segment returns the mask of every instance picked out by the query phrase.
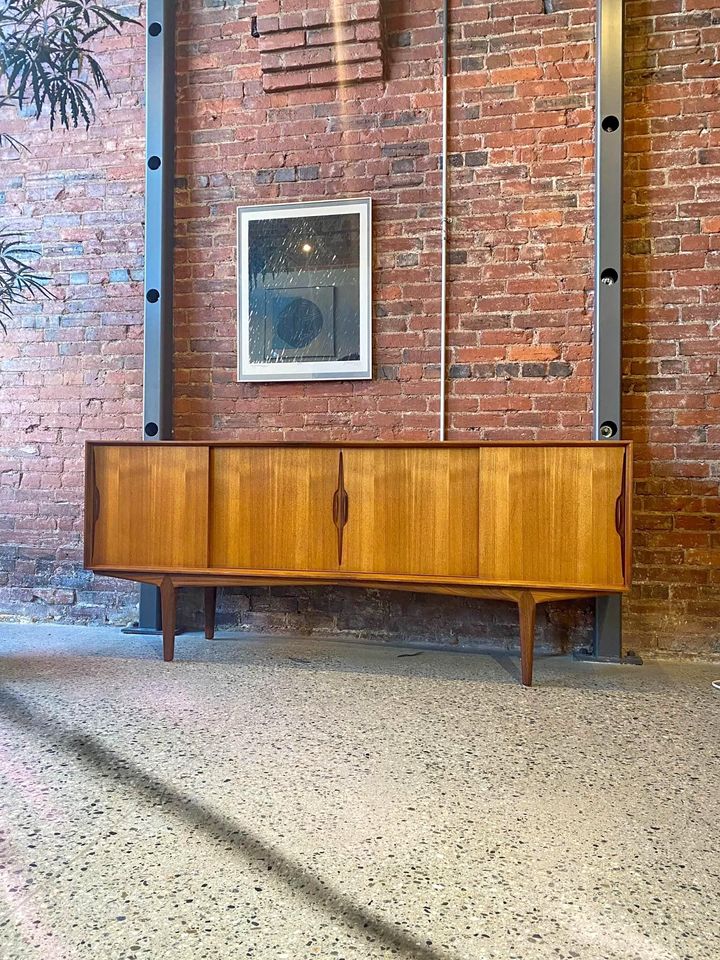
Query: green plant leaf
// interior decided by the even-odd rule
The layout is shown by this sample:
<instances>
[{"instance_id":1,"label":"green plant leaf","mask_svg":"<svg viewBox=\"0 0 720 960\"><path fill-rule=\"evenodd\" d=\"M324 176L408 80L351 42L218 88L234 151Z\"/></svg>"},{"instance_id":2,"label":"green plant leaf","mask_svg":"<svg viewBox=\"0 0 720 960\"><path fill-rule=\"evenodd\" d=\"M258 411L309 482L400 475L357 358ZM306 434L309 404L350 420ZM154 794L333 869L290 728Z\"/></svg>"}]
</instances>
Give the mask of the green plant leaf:
<instances>
[{"instance_id":1,"label":"green plant leaf","mask_svg":"<svg viewBox=\"0 0 720 960\"><path fill-rule=\"evenodd\" d=\"M35 272L32 264L28 263L28 258L38 256L37 251L26 245L28 239L23 235L0 228L0 328L6 333L7 327L4 321L12 317L12 306L27 302L39 296L49 300L56 299L54 294L44 285L49 282L50 278Z\"/></svg>"},{"instance_id":2,"label":"green plant leaf","mask_svg":"<svg viewBox=\"0 0 720 960\"><path fill-rule=\"evenodd\" d=\"M93 55L89 45L104 32L120 33L122 25L138 22L104 4L83 0L0 0L0 106L15 105L21 111L30 105L38 120L46 110L51 130L58 123L67 129L90 125L94 118L95 93L110 95L110 87L101 65ZM55 296L44 286L50 279L36 272L27 259L38 256L23 236L0 228L0 329L6 330L5 320L12 316L12 307L40 296L51 299ZM19 141L7 133L0 133L0 146L8 145L18 150L25 149Z\"/></svg>"}]
</instances>

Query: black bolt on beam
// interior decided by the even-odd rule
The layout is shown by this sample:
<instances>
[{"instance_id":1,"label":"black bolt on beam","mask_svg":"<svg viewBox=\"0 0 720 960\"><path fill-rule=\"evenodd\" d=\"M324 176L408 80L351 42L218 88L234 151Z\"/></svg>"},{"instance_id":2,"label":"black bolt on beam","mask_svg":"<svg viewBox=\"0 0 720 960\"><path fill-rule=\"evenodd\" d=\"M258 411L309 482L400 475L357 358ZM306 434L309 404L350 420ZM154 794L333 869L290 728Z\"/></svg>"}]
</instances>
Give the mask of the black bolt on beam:
<instances>
[{"instance_id":1,"label":"black bolt on beam","mask_svg":"<svg viewBox=\"0 0 720 960\"><path fill-rule=\"evenodd\" d=\"M175 3L170 0L148 0L146 27L146 166L144 331L143 440L172 440L173 348L173 269L175 138ZM127 633L155 633L161 631L161 614L159 590L152 585L141 585L138 626L128 628Z\"/></svg>"}]
</instances>

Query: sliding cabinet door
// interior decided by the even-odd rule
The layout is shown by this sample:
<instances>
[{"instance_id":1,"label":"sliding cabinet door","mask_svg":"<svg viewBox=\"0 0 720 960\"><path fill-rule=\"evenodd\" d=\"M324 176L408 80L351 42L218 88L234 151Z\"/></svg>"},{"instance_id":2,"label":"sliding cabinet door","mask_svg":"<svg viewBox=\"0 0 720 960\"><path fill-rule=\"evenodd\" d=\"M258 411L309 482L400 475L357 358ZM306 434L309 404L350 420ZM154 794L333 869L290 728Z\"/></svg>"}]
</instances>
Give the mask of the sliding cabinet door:
<instances>
[{"instance_id":1,"label":"sliding cabinet door","mask_svg":"<svg viewBox=\"0 0 720 960\"><path fill-rule=\"evenodd\" d=\"M215 447L211 453L211 523L210 554L211 564L214 568L293 571L333 571L338 567L337 531L333 521L333 502L338 483L339 453L337 449L304 447Z\"/></svg>"},{"instance_id":2,"label":"sliding cabinet door","mask_svg":"<svg viewBox=\"0 0 720 960\"><path fill-rule=\"evenodd\" d=\"M344 534L343 571L413 576L474 578L477 572L478 520L478 458L476 448L426 448L409 446L405 448L378 447L344 448L344 482L347 493L347 522Z\"/></svg>"},{"instance_id":3,"label":"sliding cabinet door","mask_svg":"<svg viewBox=\"0 0 720 960\"><path fill-rule=\"evenodd\" d=\"M624 586L624 540L621 515L615 511L625 483L624 461L625 447L597 444L592 446L562 447L545 446L487 447L480 449L480 502L479 577L489 582L614 589Z\"/></svg>"},{"instance_id":4,"label":"sliding cabinet door","mask_svg":"<svg viewBox=\"0 0 720 960\"><path fill-rule=\"evenodd\" d=\"M94 489L88 490L89 502L86 507L93 515L90 555L90 565L129 569L158 570L184 568L204 568L207 564L208 517L207 512L208 468L208 451L206 447L174 445L159 446L149 445L92 446L89 452L94 461L89 464L94 480Z\"/></svg>"}]
</instances>

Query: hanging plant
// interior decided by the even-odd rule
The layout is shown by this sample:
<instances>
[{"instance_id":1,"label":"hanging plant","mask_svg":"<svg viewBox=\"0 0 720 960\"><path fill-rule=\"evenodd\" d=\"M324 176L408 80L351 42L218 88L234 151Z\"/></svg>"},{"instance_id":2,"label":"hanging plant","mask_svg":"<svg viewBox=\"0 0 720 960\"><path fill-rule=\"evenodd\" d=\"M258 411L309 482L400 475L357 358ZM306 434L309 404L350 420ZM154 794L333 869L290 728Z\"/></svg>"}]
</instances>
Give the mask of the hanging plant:
<instances>
[{"instance_id":1,"label":"hanging plant","mask_svg":"<svg viewBox=\"0 0 720 960\"><path fill-rule=\"evenodd\" d=\"M12 317L12 306L30 301L39 295L49 299L54 299L53 294L44 286L50 278L37 274L27 260L37 252L26 246L22 235L8 232L0 226L0 328L6 333L6 321Z\"/></svg>"},{"instance_id":2,"label":"hanging plant","mask_svg":"<svg viewBox=\"0 0 720 960\"><path fill-rule=\"evenodd\" d=\"M67 129L90 126L95 117L94 102L97 93L110 94L110 88L100 63L93 55L90 44L107 30L119 33L121 26L135 20L102 4L79 0L0 0L0 107L14 106L21 111L31 109L37 119L47 116L51 130L58 124ZM12 316L12 307L40 295L51 298L44 285L49 279L34 272L26 259L32 252L25 237L0 227L0 326L5 330L5 321ZM19 151L26 148L16 138L0 130L0 146L10 147Z\"/></svg>"}]
</instances>

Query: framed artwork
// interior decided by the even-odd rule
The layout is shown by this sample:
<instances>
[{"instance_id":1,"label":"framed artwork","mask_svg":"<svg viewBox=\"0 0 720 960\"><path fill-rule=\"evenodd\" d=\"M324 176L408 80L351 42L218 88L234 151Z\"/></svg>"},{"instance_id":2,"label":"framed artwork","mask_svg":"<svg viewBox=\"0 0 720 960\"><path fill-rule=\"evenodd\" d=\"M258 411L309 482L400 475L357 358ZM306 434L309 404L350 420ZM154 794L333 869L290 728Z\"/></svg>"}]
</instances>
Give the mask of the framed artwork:
<instances>
[{"instance_id":1,"label":"framed artwork","mask_svg":"<svg viewBox=\"0 0 720 960\"><path fill-rule=\"evenodd\" d=\"M372 280L371 200L369 198L238 207L238 381L291 381L349 379L368 379L372 377L371 356L371 298Z\"/></svg>"}]
</instances>

